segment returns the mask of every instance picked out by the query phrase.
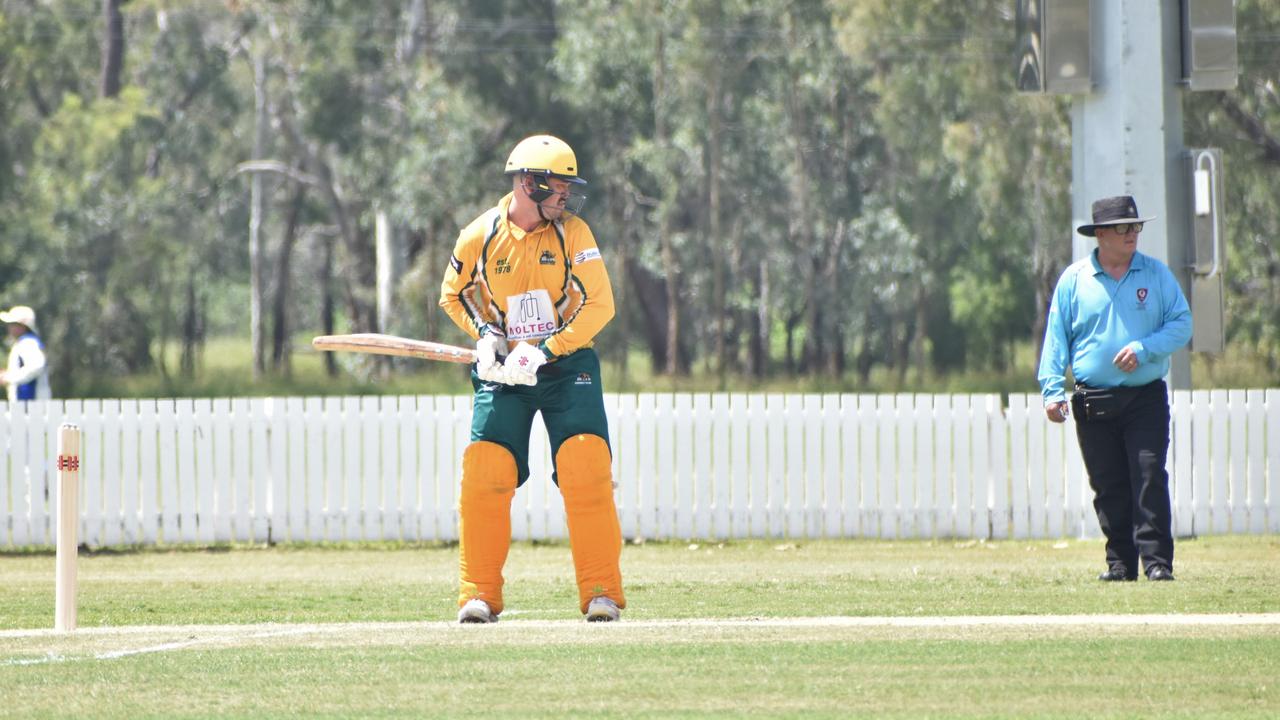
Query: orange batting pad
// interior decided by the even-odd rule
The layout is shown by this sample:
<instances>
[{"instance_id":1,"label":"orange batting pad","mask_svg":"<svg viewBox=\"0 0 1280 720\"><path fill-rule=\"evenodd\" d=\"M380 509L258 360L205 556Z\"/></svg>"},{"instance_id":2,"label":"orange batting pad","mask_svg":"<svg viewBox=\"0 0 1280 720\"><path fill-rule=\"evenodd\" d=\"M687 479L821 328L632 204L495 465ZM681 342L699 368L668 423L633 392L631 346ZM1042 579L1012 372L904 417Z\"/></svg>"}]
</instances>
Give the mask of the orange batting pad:
<instances>
[{"instance_id":1,"label":"orange batting pad","mask_svg":"<svg viewBox=\"0 0 1280 720\"><path fill-rule=\"evenodd\" d=\"M459 567L460 585L458 602L459 608L472 598L484 599L496 615L503 610L502 588L503 582L502 572L509 550L511 534L510 509L517 483L517 471L514 456L500 444L477 440L464 450L459 507Z\"/></svg>"},{"instance_id":2,"label":"orange batting pad","mask_svg":"<svg viewBox=\"0 0 1280 720\"><path fill-rule=\"evenodd\" d=\"M569 536L579 592L580 608L584 614L591 597L608 596L623 609L625 605L619 562L622 544L620 527L613 495L610 451L600 436L581 434L569 438L562 443L556 455L557 476L565 507Z\"/></svg>"}]
</instances>

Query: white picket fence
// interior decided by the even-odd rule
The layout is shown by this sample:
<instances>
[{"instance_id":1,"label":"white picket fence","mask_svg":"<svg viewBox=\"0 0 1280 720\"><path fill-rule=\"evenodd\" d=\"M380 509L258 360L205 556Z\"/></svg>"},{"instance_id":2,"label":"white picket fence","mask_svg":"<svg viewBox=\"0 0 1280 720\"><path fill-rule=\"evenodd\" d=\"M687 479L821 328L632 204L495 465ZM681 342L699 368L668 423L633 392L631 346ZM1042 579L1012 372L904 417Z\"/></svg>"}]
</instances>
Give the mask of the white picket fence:
<instances>
[{"instance_id":1,"label":"white picket fence","mask_svg":"<svg viewBox=\"0 0 1280 720\"><path fill-rule=\"evenodd\" d=\"M677 539L864 537L893 538L1045 538L1097 536L1098 529L1072 426L1047 423L1037 395L1013 395L1005 407L997 395L869 395L607 394L619 515L627 538ZM459 459L468 440L471 400L465 396L387 397L49 401L0 406L0 547L47 546L53 543L56 429L64 421L83 427L81 538L91 546L216 543L234 541L455 540ZM1280 390L1174 392L1170 467L1176 534L1280 532L1280 419ZM545 430L535 422L530 481L515 495L512 535L525 540L565 536L563 505L553 483Z\"/></svg>"}]
</instances>

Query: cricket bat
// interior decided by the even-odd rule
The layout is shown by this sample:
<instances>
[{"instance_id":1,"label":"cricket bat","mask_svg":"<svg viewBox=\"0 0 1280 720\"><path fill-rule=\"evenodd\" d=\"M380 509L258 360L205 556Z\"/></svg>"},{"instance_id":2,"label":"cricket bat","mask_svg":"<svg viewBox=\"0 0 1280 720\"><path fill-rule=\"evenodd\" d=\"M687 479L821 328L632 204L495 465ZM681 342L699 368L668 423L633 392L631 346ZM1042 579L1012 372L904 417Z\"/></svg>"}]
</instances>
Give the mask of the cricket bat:
<instances>
[{"instance_id":1,"label":"cricket bat","mask_svg":"<svg viewBox=\"0 0 1280 720\"><path fill-rule=\"evenodd\" d=\"M315 337L312 342L313 349L324 351L344 351L409 357L466 364L474 363L476 359L475 349L378 333L360 333L355 334L332 335Z\"/></svg>"}]
</instances>

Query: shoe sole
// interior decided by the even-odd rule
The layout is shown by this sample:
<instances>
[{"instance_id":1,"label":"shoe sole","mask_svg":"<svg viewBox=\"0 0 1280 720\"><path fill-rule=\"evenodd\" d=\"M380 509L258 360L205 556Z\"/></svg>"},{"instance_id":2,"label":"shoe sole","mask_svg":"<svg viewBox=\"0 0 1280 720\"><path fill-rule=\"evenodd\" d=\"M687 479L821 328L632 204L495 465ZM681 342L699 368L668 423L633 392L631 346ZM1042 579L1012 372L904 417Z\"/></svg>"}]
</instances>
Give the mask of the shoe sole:
<instances>
[{"instance_id":1,"label":"shoe sole","mask_svg":"<svg viewBox=\"0 0 1280 720\"><path fill-rule=\"evenodd\" d=\"M612 622L617 620L618 618L605 614L601 614L597 615L588 615L586 619L589 622Z\"/></svg>"}]
</instances>

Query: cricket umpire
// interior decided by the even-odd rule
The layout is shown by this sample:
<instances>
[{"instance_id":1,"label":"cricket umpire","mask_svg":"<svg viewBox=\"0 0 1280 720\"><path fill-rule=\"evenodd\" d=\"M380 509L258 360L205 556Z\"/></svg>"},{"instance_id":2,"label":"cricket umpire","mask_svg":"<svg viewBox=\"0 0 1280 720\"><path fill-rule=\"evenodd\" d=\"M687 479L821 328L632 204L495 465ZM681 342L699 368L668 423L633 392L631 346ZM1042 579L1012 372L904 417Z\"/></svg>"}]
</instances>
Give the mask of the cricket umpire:
<instances>
[{"instance_id":1,"label":"cricket umpire","mask_svg":"<svg viewBox=\"0 0 1280 720\"><path fill-rule=\"evenodd\" d=\"M1094 505L1106 542L1107 570L1098 577L1104 581L1136 580L1140 558L1147 577L1154 581L1172 581L1174 552L1166 461L1169 443L1170 411L1166 382L1171 355L1189 342L1193 331L1189 305L1175 277L1165 264L1136 250L1139 234L1152 217L1141 217L1131 195L1103 198L1092 204L1092 223L1078 227L1078 233L1097 239L1097 249L1064 270L1053 294L1038 374L1048 420L1063 423L1069 413L1064 370L1069 366L1076 385L1070 399L1070 412L1075 413L1077 437L1095 497Z\"/></svg>"},{"instance_id":2,"label":"cricket umpire","mask_svg":"<svg viewBox=\"0 0 1280 720\"><path fill-rule=\"evenodd\" d=\"M461 231L442 283L440 304L453 321L477 341L478 360L472 371L474 406L470 439L463 455L459 507L460 566L459 623L494 623L504 608L502 573L511 541L510 508L516 489L528 479L529 438L534 414L541 413L548 432L555 469L554 479L563 497L581 610L588 621L616 621L625 605L620 570L621 534L613 493L611 458L598 359L591 341L614 315L614 302L605 264L589 226L577 215L586 198L575 153L567 143L547 134L522 139L511 152L504 171L511 179L512 191Z\"/></svg>"}]
</instances>

